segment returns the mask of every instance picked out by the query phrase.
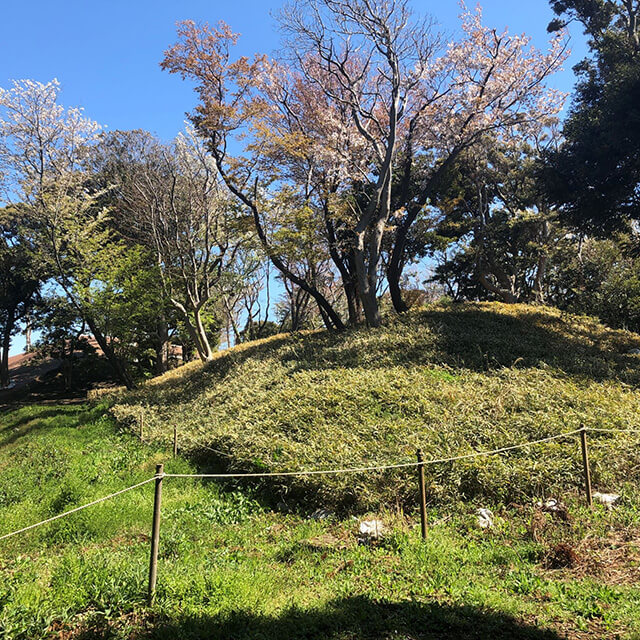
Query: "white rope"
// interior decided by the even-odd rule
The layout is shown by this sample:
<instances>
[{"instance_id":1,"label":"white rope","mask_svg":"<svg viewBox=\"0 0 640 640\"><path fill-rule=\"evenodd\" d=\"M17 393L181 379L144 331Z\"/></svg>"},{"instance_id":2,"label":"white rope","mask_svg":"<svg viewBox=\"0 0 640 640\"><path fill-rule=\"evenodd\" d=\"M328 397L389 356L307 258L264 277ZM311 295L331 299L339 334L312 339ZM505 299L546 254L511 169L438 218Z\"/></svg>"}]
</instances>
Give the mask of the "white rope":
<instances>
[{"instance_id":1,"label":"white rope","mask_svg":"<svg viewBox=\"0 0 640 640\"><path fill-rule=\"evenodd\" d=\"M581 429L577 429L572 431L547 437L540 439L524 443L509 446L493 450L480 452L476 452L448 458L440 459L433 459L425 462L425 464L429 464L452 461L476 457L492 455L516 449L534 445L559 439L580 433Z\"/></svg>"},{"instance_id":2,"label":"white rope","mask_svg":"<svg viewBox=\"0 0 640 640\"><path fill-rule=\"evenodd\" d=\"M543 438L536 440L487 451L476 452L445 458L439 458L418 462L419 461L386 465L344 468L338 469L283 472L203 474L160 474L121 490L37 523L7 534L0 536L0 541L67 516L110 499L154 481L158 478L166 477L187 478L242 478L321 475L375 471L401 468L414 467L491 455L548 442L580 433L584 429L578 429L572 431ZM600 429L590 429L594 431L604 431Z\"/></svg>"},{"instance_id":3,"label":"white rope","mask_svg":"<svg viewBox=\"0 0 640 640\"><path fill-rule=\"evenodd\" d=\"M236 478L288 476L337 474L341 473L356 472L360 472L398 468L416 466L421 463L415 462L409 462L391 465L350 468L323 470L314 470L286 472L243 473L199 474L165 474L166 477L189 478Z\"/></svg>"},{"instance_id":4,"label":"white rope","mask_svg":"<svg viewBox=\"0 0 640 640\"><path fill-rule=\"evenodd\" d=\"M159 476L154 476L135 485L126 488L104 497L98 499L94 501L42 521L28 526L16 531L0 536L0 540L8 538L56 520L110 499L119 495L137 488L155 480Z\"/></svg>"},{"instance_id":5,"label":"white rope","mask_svg":"<svg viewBox=\"0 0 640 640\"><path fill-rule=\"evenodd\" d=\"M640 429L633 429L611 428L597 428L589 427L585 429L592 432L611 433L640 433Z\"/></svg>"},{"instance_id":6,"label":"white rope","mask_svg":"<svg viewBox=\"0 0 640 640\"><path fill-rule=\"evenodd\" d=\"M316 470L285 472L241 473L197 474L165 474L166 477L197 478L235 478L296 476L338 474L344 473L372 471L409 467L454 461L458 460L491 455L555 440L580 433L581 429L543 438L538 440L522 443L488 451L477 452L446 458L431 459L420 462L410 462L388 465L346 468L326 470Z\"/></svg>"}]
</instances>

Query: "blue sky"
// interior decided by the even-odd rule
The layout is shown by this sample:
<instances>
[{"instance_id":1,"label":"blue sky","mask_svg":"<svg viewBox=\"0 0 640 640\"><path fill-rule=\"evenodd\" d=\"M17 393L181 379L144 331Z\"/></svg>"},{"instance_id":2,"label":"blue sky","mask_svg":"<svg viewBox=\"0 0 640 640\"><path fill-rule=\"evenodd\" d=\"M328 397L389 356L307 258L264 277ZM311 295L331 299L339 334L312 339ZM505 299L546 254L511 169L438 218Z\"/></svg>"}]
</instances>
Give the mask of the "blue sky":
<instances>
[{"instance_id":1,"label":"blue sky","mask_svg":"<svg viewBox=\"0 0 640 640\"><path fill-rule=\"evenodd\" d=\"M5 87L11 79L29 78L44 81L57 77L63 86L62 100L68 106L83 106L87 115L112 129L145 128L164 138L171 138L182 128L185 112L192 108L195 99L189 86L178 78L161 71L159 67L165 48L175 40L175 22L182 19L214 22L223 19L242 35L239 47L243 53L270 52L278 47L279 37L271 13L281 5L277 2L260 2L253 0L217 1L119 0L100 2L72 0L51 1L33 0L27 2L12 2L3 7L3 32L0 41L0 84ZM482 3L485 23L500 29L508 25L510 31L529 34L537 46L545 47L548 40L545 28L552 16L547 0L486 0ZM415 12L432 14L448 33L456 30L459 7L457 0L413 0ZM565 90L570 90L573 84L572 66L585 54L582 33L574 28L572 43L573 53L564 70L552 83Z\"/></svg>"},{"instance_id":2,"label":"blue sky","mask_svg":"<svg viewBox=\"0 0 640 640\"><path fill-rule=\"evenodd\" d=\"M195 104L195 97L187 83L160 70L159 65L163 52L175 39L175 22L184 19L214 23L222 19L240 34L239 52L250 55L255 52L271 53L279 45L279 36L272 14L280 6L280 2L261 2L254 0L217 1L119 0L100 2L73 0L32 0L28 2L7 2L2 11L2 36L0 40L0 86L7 87L11 80L27 78L43 81L57 78L62 86L62 101L66 106L82 106L87 116L112 129L147 129L166 139L172 138L182 129L185 115ZM484 0L483 5L485 23L490 26L530 35L536 47L545 48L549 39L545 29L552 16L547 0ZM428 13L440 23L445 32L452 34L457 30L460 6L457 0L415 0L412 4L417 13ZM557 74L549 84L569 92L574 82L572 66L586 54L584 38L578 28L573 28L571 44L572 52L563 72ZM11 353L21 352L25 342L17 336Z\"/></svg>"}]
</instances>

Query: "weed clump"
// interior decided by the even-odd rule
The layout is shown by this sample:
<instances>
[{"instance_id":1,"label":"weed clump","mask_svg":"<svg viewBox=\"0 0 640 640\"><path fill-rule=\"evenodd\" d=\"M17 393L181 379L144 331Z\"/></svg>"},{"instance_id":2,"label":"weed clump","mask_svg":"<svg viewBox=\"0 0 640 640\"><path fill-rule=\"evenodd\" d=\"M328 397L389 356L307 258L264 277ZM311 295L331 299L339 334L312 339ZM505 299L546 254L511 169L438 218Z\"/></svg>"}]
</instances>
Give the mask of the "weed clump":
<instances>
[{"instance_id":1,"label":"weed clump","mask_svg":"<svg viewBox=\"0 0 640 640\"><path fill-rule=\"evenodd\" d=\"M543 562L543 566L548 569L556 569L573 568L578 565L578 555L571 545L564 543L557 543L549 548L544 555Z\"/></svg>"}]
</instances>

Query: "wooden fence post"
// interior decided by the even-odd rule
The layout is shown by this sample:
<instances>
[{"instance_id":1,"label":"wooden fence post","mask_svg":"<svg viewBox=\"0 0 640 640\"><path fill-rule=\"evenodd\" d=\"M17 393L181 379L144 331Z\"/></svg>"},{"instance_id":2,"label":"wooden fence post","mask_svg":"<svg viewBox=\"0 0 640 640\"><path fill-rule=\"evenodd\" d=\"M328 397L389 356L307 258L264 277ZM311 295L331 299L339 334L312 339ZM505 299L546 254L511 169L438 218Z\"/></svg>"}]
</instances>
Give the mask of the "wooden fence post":
<instances>
[{"instance_id":1,"label":"wooden fence post","mask_svg":"<svg viewBox=\"0 0 640 640\"><path fill-rule=\"evenodd\" d=\"M158 551L160 526L162 488L162 481L164 474L164 465L159 463L156 467L156 474L153 518L151 540L151 547L148 590L148 602L150 606L154 603L156 588Z\"/></svg>"},{"instance_id":2,"label":"wooden fence post","mask_svg":"<svg viewBox=\"0 0 640 640\"><path fill-rule=\"evenodd\" d=\"M418 463L418 473L420 497L421 530L422 539L426 539L427 535L427 525L426 502L425 482L424 475L424 466L423 457L421 449L418 449L416 453Z\"/></svg>"},{"instance_id":3,"label":"wooden fence post","mask_svg":"<svg viewBox=\"0 0 640 640\"><path fill-rule=\"evenodd\" d=\"M177 457L178 453L178 441L177 430L177 426L174 426L173 433L173 458Z\"/></svg>"},{"instance_id":4,"label":"wooden fence post","mask_svg":"<svg viewBox=\"0 0 640 640\"><path fill-rule=\"evenodd\" d=\"M588 504L591 508L593 505L590 470L586 430L586 428L582 424L580 434L584 475L586 495Z\"/></svg>"}]
</instances>

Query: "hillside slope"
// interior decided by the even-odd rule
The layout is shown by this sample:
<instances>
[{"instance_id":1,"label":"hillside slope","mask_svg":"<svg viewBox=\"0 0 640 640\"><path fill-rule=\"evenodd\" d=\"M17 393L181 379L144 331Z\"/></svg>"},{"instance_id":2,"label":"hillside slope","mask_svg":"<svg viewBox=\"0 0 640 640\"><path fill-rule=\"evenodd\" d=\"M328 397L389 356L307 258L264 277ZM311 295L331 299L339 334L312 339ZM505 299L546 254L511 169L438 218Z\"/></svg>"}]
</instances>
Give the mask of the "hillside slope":
<instances>
[{"instance_id":1,"label":"hillside slope","mask_svg":"<svg viewBox=\"0 0 640 640\"><path fill-rule=\"evenodd\" d=\"M113 398L112 412L121 422L134 425L143 412L147 438L168 444L177 426L182 451L193 454L205 466L247 470L298 470L393 463L414 460L417 447L422 448L427 459L501 447L575 429L582 423L595 428L640 429L640 357L628 352L640 346L640 335L607 329L592 319L567 316L548 308L488 303L432 306L409 314L378 330L356 330L340 336L324 332L277 336L223 352L205 366L194 362L148 383L142 389ZM576 438L487 458L479 458L428 466L428 499L433 503L478 497L509 501L577 487L581 483L580 456ZM380 504L415 503L414 470L394 470L375 474L288 480L277 485L282 496L301 495L316 505L372 507ZM635 482L640 472L637 434L591 435L594 485L604 490Z\"/></svg>"},{"instance_id":2,"label":"hillside slope","mask_svg":"<svg viewBox=\"0 0 640 640\"><path fill-rule=\"evenodd\" d=\"M422 540L416 516L387 510L371 514L384 522L388 532L378 543L359 544L359 520L333 518L319 519L269 510L245 490L226 492L215 482L167 477L163 489L157 600L151 608L146 601L154 485L149 484L0 542L0 638L8 640L284 640L481 640L582 640L640 637L640 526L636 499L627 500L611 511L585 508L583 498L567 499L568 519L540 510L533 504L509 507L484 503L494 511L494 529L477 528L473 505L430 507L428 539ZM42 405L0 412L0 536L151 478L157 461L165 461L167 473L195 473L194 464L118 429L101 407Z\"/></svg>"}]
</instances>

